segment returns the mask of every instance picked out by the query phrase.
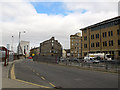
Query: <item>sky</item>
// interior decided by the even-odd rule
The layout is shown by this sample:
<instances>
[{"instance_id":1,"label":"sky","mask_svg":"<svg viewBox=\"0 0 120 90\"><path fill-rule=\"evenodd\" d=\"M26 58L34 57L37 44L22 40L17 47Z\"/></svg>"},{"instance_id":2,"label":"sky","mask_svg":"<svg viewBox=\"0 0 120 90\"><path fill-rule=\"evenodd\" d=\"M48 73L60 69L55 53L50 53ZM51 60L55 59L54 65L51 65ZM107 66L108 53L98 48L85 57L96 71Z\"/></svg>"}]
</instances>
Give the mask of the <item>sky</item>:
<instances>
[{"instance_id":1,"label":"sky","mask_svg":"<svg viewBox=\"0 0 120 90\"><path fill-rule=\"evenodd\" d=\"M118 16L118 1L120 0L68 0L45 0L16 0L1 0L0 3L0 29L0 45L4 45L5 46L8 44L12 44L12 40L13 40L14 50L15 52L17 47L19 39L18 33L26 31L26 33L21 33L21 40L30 41L30 47L38 47L40 43L51 38L53 36L62 44L63 48L67 49L70 48L70 35L72 35L78 32L82 32L78 29L80 29L99 22ZM14 36L14 38L11 37Z\"/></svg>"}]
</instances>

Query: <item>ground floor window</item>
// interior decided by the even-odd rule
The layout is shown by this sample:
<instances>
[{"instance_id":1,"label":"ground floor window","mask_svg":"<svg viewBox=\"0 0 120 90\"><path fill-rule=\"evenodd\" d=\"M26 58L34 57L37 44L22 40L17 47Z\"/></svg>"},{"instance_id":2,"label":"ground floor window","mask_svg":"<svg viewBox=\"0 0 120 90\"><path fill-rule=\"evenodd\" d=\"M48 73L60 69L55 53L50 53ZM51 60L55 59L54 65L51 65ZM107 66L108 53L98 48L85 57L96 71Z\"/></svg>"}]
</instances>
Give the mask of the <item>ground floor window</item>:
<instances>
[{"instance_id":1,"label":"ground floor window","mask_svg":"<svg viewBox=\"0 0 120 90\"><path fill-rule=\"evenodd\" d=\"M88 53L84 53L84 56L88 55L86 54Z\"/></svg>"},{"instance_id":2,"label":"ground floor window","mask_svg":"<svg viewBox=\"0 0 120 90\"><path fill-rule=\"evenodd\" d=\"M120 55L120 50L118 53L119 57Z\"/></svg>"}]
</instances>

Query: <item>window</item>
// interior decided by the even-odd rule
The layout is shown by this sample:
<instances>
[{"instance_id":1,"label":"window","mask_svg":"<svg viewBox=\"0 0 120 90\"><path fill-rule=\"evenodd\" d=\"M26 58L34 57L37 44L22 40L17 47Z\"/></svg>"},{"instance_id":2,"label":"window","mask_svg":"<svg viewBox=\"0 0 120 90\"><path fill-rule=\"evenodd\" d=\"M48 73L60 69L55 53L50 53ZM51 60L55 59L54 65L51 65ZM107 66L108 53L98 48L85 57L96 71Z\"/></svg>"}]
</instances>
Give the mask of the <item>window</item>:
<instances>
[{"instance_id":1,"label":"window","mask_svg":"<svg viewBox=\"0 0 120 90\"><path fill-rule=\"evenodd\" d=\"M109 46L111 46L111 42L109 40Z\"/></svg>"},{"instance_id":2,"label":"window","mask_svg":"<svg viewBox=\"0 0 120 90\"><path fill-rule=\"evenodd\" d=\"M108 36L110 36L110 30L108 33Z\"/></svg>"},{"instance_id":3,"label":"window","mask_svg":"<svg viewBox=\"0 0 120 90\"><path fill-rule=\"evenodd\" d=\"M54 45L52 42L52 47Z\"/></svg>"},{"instance_id":4,"label":"window","mask_svg":"<svg viewBox=\"0 0 120 90\"><path fill-rule=\"evenodd\" d=\"M51 41L54 42L54 40Z\"/></svg>"},{"instance_id":5,"label":"window","mask_svg":"<svg viewBox=\"0 0 120 90\"><path fill-rule=\"evenodd\" d=\"M108 36L113 36L113 31L109 31L108 34Z\"/></svg>"},{"instance_id":6,"label":"window","mask_svg":"<svg viewBox=\"0 0 120 90\"><path fill-rule=\"evenodd\" d=\"M105 31L105 36L106 38L107 34Z\"/></svg>"},{"instance_id":7,"label":"window","mask_svg":"<svg viewBox=\"0 0 120 90\"><path fill-rule=\"evenodd\" d=\"M109 46L113 46L113 40L112 40L110 41L109 42Z\"/></svg>"},{"instance_id":8,"label":"window","mask_svg":"<svg viewBox=\"0 0 120 90\"><path fill-rule=\"evenodd\" d=\"M91 43L91 47L94 47L94 43Z\"/></svg>"},{"instance_id":9,"label":"window","mask_svg":"<svg viewBox=\"0 0 120 90\"><path fill-rule=\"evenodd\" d=\"M119 54L120 57L120 50L118 54Z\"/></svg>"},{"instance_id":10,"label":"window","mask_svg":"<svg viewBox=\"0 0 120 90\"><path fill-rule=\"evenodd\" d=\"M107 46L107 41L105 41L104 43L103 41L103 46Z\"/></svg>"},{"instance_id":11,"label":"window","mask_svg":"<svg viewBox=\"0 0 120 90\"><path fill-rule=\"evenodd\" d=\"M91 39L94 39L94 35L91 35Z\"/></svg>"},{"instance_id":12,"label":"window","mask_svg":"<svg viewBox=\"0 0 120 90\"><path fill-rule=\"evenodd\" d=\"M117 35L120 35L120 30L118 28L117 33Z\"/></svg>"},{"instance_id":13,"label":"window","mask_svg":"<svg viewBox=\"0 0 120 90\"><path fill-rule=\"evenodd\" d=\"M97 39L97 35L96 33L96 37Z\"/></svg>"},{"instance_id":14,"label":"window","mask_svg":"<svg viewBox=\"0 0 120 90\"><path fill-rule=\"evenodd\" d=\"M88 53L84 53L84 56L88 55L86 54Z\"/></svg>"},{"instance_id":15,"label":"window","mask_svg":"<svg viewBox=\"0 0 120 90\"><path fill-rule=\"evenodd\" d=\"M103 46L105 46L105 42L103 42Z\"/></svg>"},{"instance_id":16,"label":"window","mask_svg":"<svg viewBox=\"0 0 120 90\"><path fill-rule=\"evenodd\" d=\"M53 50L53 45L52 48Z\"/></svg>"},{"instance_id":17,"label":"window","mask_svg":"<svg viewBox=\"0 0 120 90\"><path fill-rule=\"evenodd\" d=\"M99 47L99 42L97 42L96 45L96 47Z\"/></svg>"},{"instance_id":18,"label":"window","mask_svg":"<svg viewBox=\"0 0 120 90\"><path fill-rule=\"evenodd\" d=\"M118 45L120 45L120 40L118 40Z\"/></svg>"},{"instance_id":19,"label":"window","mask_svg":"<svg viewBox=\"0 0 120 90\"><path fill-rule=\"evenodd\" d=\"M84 48L87 48L87 44L84 44Z\"/></svg>"},{"instance_id":20,"label":"window","mask_svg":"<svg viewBox=\"0 0 120 90\"><path fill-rule=\"evenodd\" d=\"M99 38L99 34L96 34L96 38Z\"/></svg>"},{"instance_id":21,"label":"window","mask_svg":"<svg viewBox=\"0 0 120 90\"><path fill-rule=\"evenodd\" d=\"M104 38L104 34L103 32L103 36Z\"/></svg>"},{"instance_id":22,"label":"window","mask_svg":"<svg viewBox=\"0 0 120 90\"><path fill-rule=\"evenodd\" d=\"M105 31L103 34L103 38L107 36L107 33Z\"/></svg>"},{"instance_id":23,"label":"window","mask_svg":"<svg viewBox=\"0 0 120 90\"><path fill-rule=\"evenodd\" d=\"M107 41L105 41L105 46L107 46Z\"/></svg>"},{"instance_id":24,"label":"window","mask_svg":"<svg viewBox=\"0 0 120 90\"><path fill-rule=\"evenodd\" d=\"M113 36L113 31L111 31L111 36Z\"/></svg>"},{"instance_id":25,"label":"window","mask_svg":"<svg viewBox=\"0 0 120 90\"><path fill-rule=\"evenodd\" d=\"M98 37L99 39L99 35L98 33Z\"/></svg>"},{"instance_id":26,"label":"window","mask_svg":"<svg viewBox=\"0 0 120 90\"><path fill-rule=\"evenodd\" d=\"M87 40L87 36L86 37L85 35L84 40Z\"/></svg>"},{"instance_id":27,"label":"window","mask_svg":"<svg viewBox=\"0 0 120 90\"><path fill-rule=\"evenodd\" d=\"M111 42L111 46L113 46L113 39Z\"/></svg>"}]
</instances>

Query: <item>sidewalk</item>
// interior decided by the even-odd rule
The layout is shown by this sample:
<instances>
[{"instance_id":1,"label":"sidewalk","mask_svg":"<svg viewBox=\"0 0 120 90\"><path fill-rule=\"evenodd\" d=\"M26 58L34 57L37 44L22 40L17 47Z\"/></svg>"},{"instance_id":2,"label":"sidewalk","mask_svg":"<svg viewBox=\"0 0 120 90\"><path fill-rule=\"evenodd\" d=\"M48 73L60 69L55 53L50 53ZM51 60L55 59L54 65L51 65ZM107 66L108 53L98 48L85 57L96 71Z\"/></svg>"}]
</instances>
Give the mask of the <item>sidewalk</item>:
<instances>
[{"instance_id":1,"label":"sidewalk","mask_svg":"<svg viewBox=\"0 0 120 90\"><path fill-rule=\"evenodd\" d=\"M22 82L16 81L18 80L13 80L9 78L8 77L9 70L11 65L12 65L13 62L9 62L9 65L8 66L4 66L2 63L2 88L40 88L40 87L33 85Z\"/></svg>"}]
</instances>

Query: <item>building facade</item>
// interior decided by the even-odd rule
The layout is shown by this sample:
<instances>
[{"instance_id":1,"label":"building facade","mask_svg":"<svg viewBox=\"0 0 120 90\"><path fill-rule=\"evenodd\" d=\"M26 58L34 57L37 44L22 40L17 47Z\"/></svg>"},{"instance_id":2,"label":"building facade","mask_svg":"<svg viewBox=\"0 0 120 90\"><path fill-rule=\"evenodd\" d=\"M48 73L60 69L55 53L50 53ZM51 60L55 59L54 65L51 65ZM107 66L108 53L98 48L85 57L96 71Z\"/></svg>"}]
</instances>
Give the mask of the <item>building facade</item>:
<instances>
[{"instance_id":1,"label":"building facade","mask_svg":"<svg viewBox=\"0 0 120 90\"><path fill-rule=\"evenodd\" d=\"M58 41L57 39L56 41L54 37L52 37L52 38L41 43L40 44L40 55L45 56L56 56L61 57L62 55L62 46Z\"/></svg>"},{"instance_id":2,"label":"building facade","mask_svg":"<svg viewBox=\"0 0 120 90\"><path fill-rule=\"evenodd\" d=\"M30 44L30 42L28 41L20 41L20 42L17 48L17 54L21 55L25 55L27 58L29 56Z\"/></svg>"},{"instance_id":3,"label":"building facade","mask_svg":"<svg viewBox=\"0 0 120 90\"><path fill-rule=\"evenodd\" d=\"M34 55L32 54L39 55L40 53L40 47L33 47L35 48L31 48L30 51L30 56Z\"/></svg>"},{"instance_id":4,"label":"building facade","mask_svg":"<svg viewBox=\"0 0 120 90\"><path fill-rule=\"evenodd\" d=\"M66 52L64 48L62 51L62 58L66 58Z\"/></svg>"},{"instance_id":5,"label":"building facade","mask_svg":"<svg viewBox=\"0 0 120 90\"><path fill-rule=\"evenodd\" d=\"M62 52L62 57L65 58L69 58L70 56L70 49L63 49Z\"/></svg>"},{"instance_id":6,"label":"building facade","mask_svg":"<svg viewBox=\"0 0 120 90\"><path fill-rule=\"evenodd\" d=\"M81 30L82 30L82 55L83 57L87 55L87 53L95 53L99 52L102 53L106 53L106 54L108 53L114 56L115 60L116 59L120 58L120 16L107 20L104 21L90 26L80 29Z\"/></svg>"},{"instance_id":7,"label":"building facade","mask_svg":"<svg viewBox=\"0 0 120 90\"><path fill-rule=\"evenodd\" d=\"M82 58L82 38L81 33L77 33L74 35L70 35L70 57L77 58Z\"/></svg>"}]
</instances>

